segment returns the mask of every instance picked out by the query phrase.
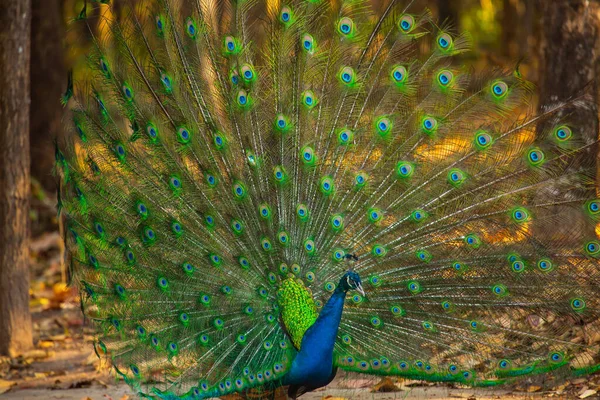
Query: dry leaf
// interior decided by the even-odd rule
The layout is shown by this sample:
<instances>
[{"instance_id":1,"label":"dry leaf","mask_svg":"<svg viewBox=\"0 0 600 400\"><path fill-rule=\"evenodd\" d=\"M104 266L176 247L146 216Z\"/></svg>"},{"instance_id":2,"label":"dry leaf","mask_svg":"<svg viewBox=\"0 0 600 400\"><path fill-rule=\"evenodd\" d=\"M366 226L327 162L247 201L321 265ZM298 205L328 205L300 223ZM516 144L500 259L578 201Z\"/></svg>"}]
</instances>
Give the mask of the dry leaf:
<instances>
[{"instance_id":1,"label":"dry leaf","mask_svg":"<svg viewBox=\"0 0 600 400\"><path fill-rule=\"evenodd\" d=\"M401 391L401 389L388 377L384 377L382 380L371 388L371 392L394 392Z\"/></svg>"},{"instance_id":2,"label":"dry leaf","mask_svg":"<svg viewBox=\"0 0 600 400\"><path fill-rule=\"evenodd\" d=\"M582 399L589 397L597 393L597 391L592 389L591 389L586 390L586 391L579 395L579 398Z\"/></svg>"},{"instance_id":3,"label":"dry leaf","mask_svg":"<svg viewBox=\"0 0 600 400\"><path fill-rule=\"evenodd\" d=\"M0 379L0 394L2 394L8 392L12 386L16 385L16 382L10 381L8 381Z\"/></svg>"},{"instance_id":4,"label":"dry leaf","mask_svg":"<svg viewBox=\"0 0 600 400\"><path fill-rule=\"evenodd\" d=\"M543 387L539 386L532 385L527 388L527 392L531 393L540 391L542 388Z\"/></svg>"}]
</instances>

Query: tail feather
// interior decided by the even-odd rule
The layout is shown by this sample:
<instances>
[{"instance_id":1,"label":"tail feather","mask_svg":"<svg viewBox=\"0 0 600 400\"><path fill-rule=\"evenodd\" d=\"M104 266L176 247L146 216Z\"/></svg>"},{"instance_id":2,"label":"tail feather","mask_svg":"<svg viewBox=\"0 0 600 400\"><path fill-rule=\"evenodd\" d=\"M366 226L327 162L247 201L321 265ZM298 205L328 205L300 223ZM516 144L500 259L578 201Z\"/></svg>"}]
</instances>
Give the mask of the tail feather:
<instances>
[{"instance_id":1,"label":"tail feather","mask_svg":"<svg viewBox=\"0 0 600 400\"><path fill-rule=\"evenodd\" d=\"M285 330L278 290L285 279L299 279L298 289L307 286L320 309L347 268L346 254L358 256L353 268L367 281L365 297L352 293L347 300L334 353L334 365L345 370L478 385L494 385L532 374L590 373L598 369L598 355L579 336L598 315L598 258L600 246L595 230L600 209L595 190L596 168L589 155L598 145L582 138L568 110L588 105L585 96L531 113L534 88L514 71L494 70L478 73L457 66L456 58L470 49L470 39L434 22L429 14L391 0L376 14L365 0L213 1L158 0L126 3L118 20L107 13L97 34L92 29L88 75L75 84L72 134L57 153L57 170L62 179L60 198L68 233L66 239L86 313L100 328L96 351L109 356L117 372L144 396L202 398L279 385L296 352Z\"/></svg>"}]
</instances>

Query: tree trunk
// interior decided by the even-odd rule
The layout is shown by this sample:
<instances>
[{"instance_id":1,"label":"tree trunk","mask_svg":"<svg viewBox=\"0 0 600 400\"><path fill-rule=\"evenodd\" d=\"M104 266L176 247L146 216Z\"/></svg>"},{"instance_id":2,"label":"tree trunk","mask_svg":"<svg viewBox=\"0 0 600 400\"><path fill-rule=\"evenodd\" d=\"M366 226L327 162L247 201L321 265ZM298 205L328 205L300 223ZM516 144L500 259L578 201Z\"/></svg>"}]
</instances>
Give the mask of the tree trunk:
<instances>
[{"instance_id":1,"label":"tree trunk","mask_svg":"<svg viewBox=\"0 0 600 400\"><path fill-rule=\"evenodd\" d=\"M598 111L596 74L600 57L598 46L598 40L600 32L600 23L599 19L600 6L598 2L585 0L541 1L542 11L542 36L540 66L540 108L548 104L566 101L575 96L584 94L584 92L593 93L594 99L586 108L580 107L567 109L562 115L572 114L570 119L578 125L578 133L586 144L592 143L598 139Z\"/></svg>"},{"instance_id":2,"label":"tree trunk","mask_svg":"<svg viewBox=\"0 0 600 400\"><path fill-rule=\"evenodd\" d=\"M585 170L596 183L596 175L598 147L594 144L598 139L599 124L598 119L598 83L594 82L598 68L599 56L598 41L600 30L600 22L598 18L600 7L598 2L585 0L540 1L542 15L541 28L540 84L540 111L546 105L557 104L588 93L594 97L585 106L568 106L559 112L559 117L564 117L569 124L573 126L574 133L583 144L591 145L576 158L569 166L572 171ZM577 212L573 211L568 226L554 230L565 239L579 242L595 237L594 228ZM583 182L580 189L560 194L561 199L586 196L592 197L596 195L592 186ZM545 134L550 127L547 122L538 125L538 135ZM551 197L557 195L548 193Z\"/></svg>"},{"instance_id":3,"label":"tree trunk","mask_svg":"<svg viewBox=\"0 0 600 400\"><path fill-rule=\"evenodd\" d=\"M3 0L0 10L0 88L0 354L14 356L32 347L32 325L29 310L29 279L28 264L29 258L28 235L29 173L30 162L29 153L29 68L31 7L30 0Z\"/></svg>"},{"instance_id":4,"label":"tree trunk","mask_svg":"<svg viewBox=\"0 0 600 400\"><path fill-rule=\"evenodd\" d=\"M53 140L60 137L62 126L61 119L63 112L59 98L66 87L67 79L67 73L65 67L63 41L64 34L61 7L62 0L32 0L31 41L31 75L30 134L31 168L32 177L38 180L47 191L55 191L55 180L52 174L54 159Z\"/></svg>"},{"instance_id":5,"label":"tree trunk","mask_svg":"<svg viewBox=\"0 0 600 400\"><path fill-rule=\"evenodd\" d=\"M533 13L533 4L532 0L503 0L503 9L501 21L502 29L502 49L504 57L512 61L517 61L525 57L529 58L530 40L532 35Z\"/></svg>"}]
</instances>

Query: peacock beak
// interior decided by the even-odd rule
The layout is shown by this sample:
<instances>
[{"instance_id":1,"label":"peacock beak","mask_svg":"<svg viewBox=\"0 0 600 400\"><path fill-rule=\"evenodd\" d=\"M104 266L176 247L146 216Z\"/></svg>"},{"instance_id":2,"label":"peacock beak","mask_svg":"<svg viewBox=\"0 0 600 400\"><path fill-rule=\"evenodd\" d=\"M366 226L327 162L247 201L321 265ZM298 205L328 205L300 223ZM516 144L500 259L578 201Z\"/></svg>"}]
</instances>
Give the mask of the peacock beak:
<instances>
[{"instance_id":1,"label":"peacock beak","mask_svg":"<svg viewBox=\"0 0 600 400\"><path fill-rule=\"evenodd\" d=\"M366 296L362 286L359 282L358 284L357 284L355 289L364 297Z\"/></svg>"}]
</instances>

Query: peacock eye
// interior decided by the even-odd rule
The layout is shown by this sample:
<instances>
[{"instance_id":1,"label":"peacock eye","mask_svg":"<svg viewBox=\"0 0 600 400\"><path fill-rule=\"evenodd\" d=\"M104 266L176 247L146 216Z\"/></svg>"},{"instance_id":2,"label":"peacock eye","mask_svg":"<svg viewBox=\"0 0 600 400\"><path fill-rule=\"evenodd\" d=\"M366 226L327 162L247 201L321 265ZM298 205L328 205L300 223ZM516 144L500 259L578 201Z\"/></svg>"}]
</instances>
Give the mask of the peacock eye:
<instances>
[{"instance_id":1,"label":"peacock eye","mask_svg":"<svg viewBox=\"0 0 600 400\"><path fill-rule=\"evenodd\" d=\"M439 84L443 86L444 87L449 86L449 84L453 81L454 77L454 76L451 71L446 70L442 70L437 76Z\"/></svg>"},{"instance_id":2,"label":"peacock eye","mask_svg":"<svg viewBox=\"0 0 600 400\"><path fill-rule=\"evenodd\" d=\"M452 37L449 34L445 33L441 33L437 38L437 42L438 48L442 50L443 51L447 51L451 49L452 47L453 41Z\"/></svg>"},{"instance_id":3,"label":"peacock eye","mask_svg":"<svg viewBox=\"0 0 600 400\"><path fill-rule=\"evenodd\" d=\"M407 33L411 32L412 31L414 27L415 21L413 16L408 14L404 14L401 18L399 22L399 26L402 32Z\"/></svg>"},{"instance_id":4,"label":"peacock eye","mask_svg":"<svg viewBox=\"0 0 600 400\"><path fill-rule=\"evenodd\" d=\"M345 17L341 19L340 19L338 23L338 32L344 36L348 36L347 37L351 36L354 32L354 23L351 18Z\"/></svg>"}]
</instances>

